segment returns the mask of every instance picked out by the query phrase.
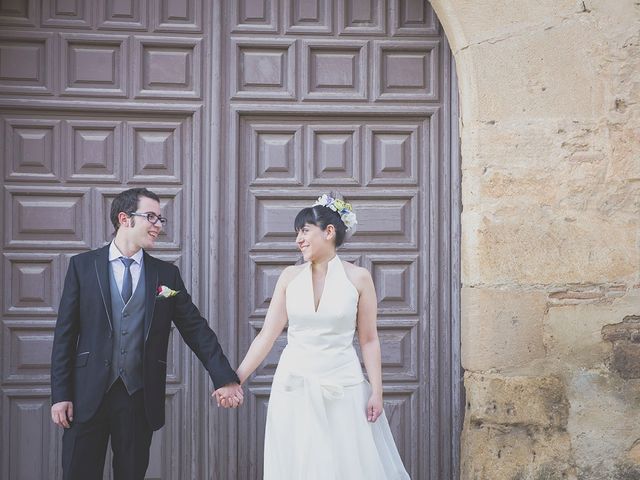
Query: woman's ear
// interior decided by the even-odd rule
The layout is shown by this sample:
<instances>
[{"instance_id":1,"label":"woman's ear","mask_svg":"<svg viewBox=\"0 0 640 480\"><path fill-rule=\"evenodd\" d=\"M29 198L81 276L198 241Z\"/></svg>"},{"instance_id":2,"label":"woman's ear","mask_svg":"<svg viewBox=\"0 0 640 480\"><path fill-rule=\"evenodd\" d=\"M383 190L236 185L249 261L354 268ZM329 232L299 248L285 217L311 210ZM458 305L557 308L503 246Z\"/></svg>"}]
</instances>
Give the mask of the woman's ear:
<instances>
[{"instance_id":1,"label":"woman's ear","mask_svg":"<svg viewBox=\"0 0 640 480\"><path fill-rule=\"evenodd\" d=\"M329 240L335 237L335 226L331 224L330 224L326 227L325 232L326 238Z\"/></svg>"}]
</instances>

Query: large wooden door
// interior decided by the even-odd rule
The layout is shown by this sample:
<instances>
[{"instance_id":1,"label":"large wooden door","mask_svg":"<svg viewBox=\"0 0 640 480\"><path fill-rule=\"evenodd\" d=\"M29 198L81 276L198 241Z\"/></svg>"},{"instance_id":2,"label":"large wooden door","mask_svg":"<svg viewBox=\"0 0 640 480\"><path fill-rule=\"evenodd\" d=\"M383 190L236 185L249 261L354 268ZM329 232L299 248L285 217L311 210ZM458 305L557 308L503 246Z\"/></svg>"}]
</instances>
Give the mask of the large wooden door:
<instances>
[{"instance_id":1,"label":"large wooden door","mask_svg":"<svg viewBox=\"0 0 640 480\"><path fill-rule=\"evenodd\" d=\"M399 449L412 478L438 480L453 478L457 459L459 370L456 366L455 309L452 302L451 183L457 179L455 162L452 170L453 76L451 54L442 30L428 2L401 0L242 0L225 2L222 13L220 78L222 86L220 217L223 225L221 282L222 317L236 320L229 338L237 338L237 356L239 360L261 327L276 280L283 268L301 259L294 245L293 219L299 209L312 203L317 196L337 187L354 206L359 219L358 232L339 252L343 258L368 268L374 277L379 301L379 331L382 344L385 408ZM223 451L238 458L238 465L219 466L220 478L261 478L264 430L270 383L287 336L283 334L272 353L246 386L246 404L228 427L239 440L235 451Z\"/></svg>"},{"instance_id":2,"label":"large wooden door","mask_svg":"<svg viewBox=\"0 0 640 480\"><path fill-rule=\"evenodd\" d=\"M21 0L0 2L0 131L2 231L2 312L1 479L61 479L60 452L61 431L50 420L49 364L55 319L69 256L109 242L113 230L108 219L110 204L117 191L143 185L160 194L163 213L170 220L153 254L179 265L197 300L203 299L196 280L200 270L202 223L209 190L202 190L203 157L208 152L207 134L203 136L203 120L208 117L210 78L204 75L210 64L209 32L211 27L209 2L198 0ZM208 394L209 384L198 361L174 332L169 347L166 427L154 435L148 478L204 478L207 465L208 417L212 411ZM199 302L208 314L207 303ZM109 466L104 477L111 476Z\"/></svg>"},{"instance_id":3,"label":"large wooden door","mask_svg":"<svg viewBox=\"0 0 640 480\"><path fill-rule=\"evenodd\" d=\"M49 367L53 327L69 256L102 245L112 237L107 215L113 195L126 188L143 185L159 193L169 223L154 254L178 265L198 305L218 333L233 365L239 362L260 327L279 271L298 260L291 223L295 212L329 189L338 188L353 203L360 221L358 233L341 250L342 257L371 269L378 292L386 411L405 464L414 479L444 480L455 477L460 410L457 250L458 174L454 75L446 37L425 0L0 0L0 206L1 210L0 367L0 478L14 479L60 478L60 433L49 420ZM263 433L270 383L285 337L246 387L246 405L237 411L218 410L209 398L210 382L201 366L176 333L172 335L169 353L166 426L154 435L148 479L259 479L261 475Z\"/></svg>"}]
</instances>

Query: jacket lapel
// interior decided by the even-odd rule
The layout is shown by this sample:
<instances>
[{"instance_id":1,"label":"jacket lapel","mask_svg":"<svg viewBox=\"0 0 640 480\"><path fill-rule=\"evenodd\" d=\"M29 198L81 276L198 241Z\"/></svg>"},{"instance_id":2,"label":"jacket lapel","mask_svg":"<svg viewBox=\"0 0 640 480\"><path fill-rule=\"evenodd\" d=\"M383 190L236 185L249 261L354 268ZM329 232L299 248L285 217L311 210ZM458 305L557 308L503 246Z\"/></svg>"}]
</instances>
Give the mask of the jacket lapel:
<instances>
[{"instance_id":1,"label":"jacket lapel","mask_svg":"<svg viewBox=\"0 0 640 480\"><path fill-rule=\"evenodd\" d=\"M144 322L145 333L144 338L146 342L150 329L153 318L156 300L158 283L158 267L156 259L144 252L145 285L145 324Z\"/></svg>"},{"instance_id":2,"label":"jacket lapel","mask_svg":"<svg viewBox=\"0 0 640 480\"><path fill-rule=\"evenodd\" d=\"M109 244L97 250L96 251L96 257L94 262L97 279L104 307L106 311L110 329L113 330L112 320L111 299L109 275Z\"/></svg>"}]
</instances>

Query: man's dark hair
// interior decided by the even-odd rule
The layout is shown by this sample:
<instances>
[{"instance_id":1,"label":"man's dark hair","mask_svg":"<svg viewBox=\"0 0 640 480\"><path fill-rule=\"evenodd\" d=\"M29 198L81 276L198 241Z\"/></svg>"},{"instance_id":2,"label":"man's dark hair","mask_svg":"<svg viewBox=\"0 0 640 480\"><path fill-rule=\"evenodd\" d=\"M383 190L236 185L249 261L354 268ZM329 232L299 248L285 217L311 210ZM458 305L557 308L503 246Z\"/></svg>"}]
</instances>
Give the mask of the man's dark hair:
<instances>
[{"instance_id":1,"label":"man's dark hair","mask_svg":"<svg viewBox=\"0 0 640 480\"><path fill-rule=\"evenodd\" d=\"M119 228L119 223L118 216L120 212L124 212L128 214L135 212L138 206L138 203L141 197L146 197L156 201L160 202L158 195L151 191L145 188L132 188L118 194L114 199L111 206L110 218L116 232Z\"/></svg>"}]
</instances>

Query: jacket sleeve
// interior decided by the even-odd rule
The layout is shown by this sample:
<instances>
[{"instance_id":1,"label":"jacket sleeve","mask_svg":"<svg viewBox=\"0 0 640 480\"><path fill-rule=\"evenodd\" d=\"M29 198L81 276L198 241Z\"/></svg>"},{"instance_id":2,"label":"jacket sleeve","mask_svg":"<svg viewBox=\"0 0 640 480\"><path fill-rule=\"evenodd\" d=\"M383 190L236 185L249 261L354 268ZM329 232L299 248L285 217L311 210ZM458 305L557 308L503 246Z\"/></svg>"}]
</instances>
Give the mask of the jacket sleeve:
<instances>
[{"instance_id":1,"label":"jacket sleeve","mask_svg":"<svg viewBox=\"0 0 640 480\"><path fill-rule=\"evenodd\" d=\"M53 343L51 363L51 388L52 404L64 401L72 401L74 391L73 378L77 341L79 330L79 301L80 287L77 272L76 257L72 257L67 271L56 323Z\"/></svg>"},{"instance_id":2,"label":"jacket sleeve","mask_svg":"<svg viewBox=\"0 0 640 480\"><path fill-rule=\"evenodd\" d=\"M196 355L208 372L213 382L215 388L219 388L229 383L240 383L236 373L231 367L227 358L224 353L216 335L207 322L201 315L198 309L193 303L191 297L187 291L180 274L176 266L175 270L176 282L176 288L179 292L176 297L176 306L174 322L185 342Z\"/></svg>"}]
</instances>

